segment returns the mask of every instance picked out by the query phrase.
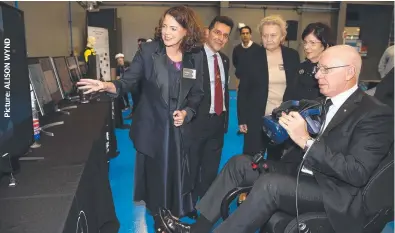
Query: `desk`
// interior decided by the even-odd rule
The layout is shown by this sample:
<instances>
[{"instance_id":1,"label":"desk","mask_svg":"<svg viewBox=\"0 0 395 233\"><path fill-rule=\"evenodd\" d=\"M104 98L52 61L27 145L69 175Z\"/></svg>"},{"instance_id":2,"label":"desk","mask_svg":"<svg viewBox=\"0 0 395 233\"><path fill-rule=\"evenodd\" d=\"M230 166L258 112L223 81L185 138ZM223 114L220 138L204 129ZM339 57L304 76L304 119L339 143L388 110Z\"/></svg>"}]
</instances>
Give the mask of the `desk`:
<instances>
[{"instance_id":1,"label":"desk","mask_svg":"<svg viewBox=\"0 0 395 233\"><path fill-rule=\"evenodd\" d=\"M41 147L28 154L28 156L44 156L45 160L37 161L21 161L21 172L15 176L19 184L13 188L8 188L8 179L2 179L0 183L0 233L7 233L107 233L118 233L119 225L115 212L108 176L108 169L106 147L108 143L106 136L111 118L111 102L101 97L102 102L94 102L84 105L79 105L77 109L72 110L70 116L62 115L54 117L53 121L63 120L66 124L48 129L54 133L55 137L42 136Z\"/></svg>"}]
</instances>

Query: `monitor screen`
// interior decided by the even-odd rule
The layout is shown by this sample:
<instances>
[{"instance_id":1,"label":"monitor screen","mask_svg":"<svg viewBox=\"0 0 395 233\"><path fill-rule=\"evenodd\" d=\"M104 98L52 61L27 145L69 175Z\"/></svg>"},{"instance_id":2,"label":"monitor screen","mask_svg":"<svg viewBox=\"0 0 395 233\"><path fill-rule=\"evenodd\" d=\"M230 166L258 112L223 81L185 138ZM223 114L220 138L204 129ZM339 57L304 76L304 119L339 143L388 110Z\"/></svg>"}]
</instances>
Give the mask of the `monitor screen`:
<instances>
[{"instance_id":1,"label":"monitor screen","mask_svg":"<svg viewBox=\"0 0 395 233\"><path fill-rule=\"evenodd\" d=\"M65 58L66 57L54 57L53 59L61 84L62 87L65 95L68 96L73 90L73 85Z\"/></svg>"},{"instance_id":2,"label":"monitor screen","mask_svg":"<svg viewBox=\"0 0 395 233\"><path fill-rule=\"evenodd\" d=\"M49 57L45 57L47 58L39 58L39 60L44 76L44 80L51 94L52 99L56 105L57 104L63 99L63 98L57 82L53 68Z\"/></svg>"},{"instance_id":3,"label":"monitor screen","mask_svg":"<svg viewBox=\"0 0 395 233\"><path fill-rule=\"evenodd\" d=\"M67 63L69 67L70 68L74 68L72 67L77 66L77 62L75 57L68 57L66 58L67 62Z\"/></svg>"},{"instance_id":4,"label":"monitor screen","mask_svg":"<svg viewBox=\"0 0 395 233\"><path fill-rule=\"evenodd\" d=\"M30 94L30 90L28 66L26 59L26 47L23 12L4 3L0 3L0 41L2 41L2 47L3 55L0 59L1 75L3 82L0 86L0 111L2 115L0 123L0 156L8 153L11 155L23 155L29 148L32 143L33 137L32 111Z\"/></svg>"},{"instance_id":5,"label":"monitor screen","mask_svg":"<svg viewBox=\"0 0 395 233\"><path fill-rule=\"evenodd\" d=\"M70 70L71 79L74 81L72 82L78 82L80 79L79 72L77 68L75 67L71 69Z\"/></svg>"},{"instance_id":6,"label":"monitor screen","mask_svg":"<svg viewBox=\"0 0 395 233\"><path fill-rule=\"evenodd\" d=\"M36 96L37 103L38 103L41 114L44 115L46 114L45 107L45 105L52 103L52 99L51 94L46 84L45 85L44 74L40 65L41 64L29 64L28 66L30 74L31 83Z\"/></svg>"},{"instance_id":7,"label":"monitor screen","mask_svg":"<svg viewBox=\"0 0 395 233\"><path fill-rule=\"evenodd\" d=\"M76 58L74 57L67 57L67 59L68 69L69 69L73 84L79 81L82 77L78 67Z\"/></svg>"},{"instance_id":8,"label":"monitor screen","mask_svg":"<svg viewBox=\"0 0 395 233\"><path fill-rule=\"evenodd\" d=\"M85 62L79 62L79 67L82 75L87 75L87 68Z\"/></svg>"}]
</instances>

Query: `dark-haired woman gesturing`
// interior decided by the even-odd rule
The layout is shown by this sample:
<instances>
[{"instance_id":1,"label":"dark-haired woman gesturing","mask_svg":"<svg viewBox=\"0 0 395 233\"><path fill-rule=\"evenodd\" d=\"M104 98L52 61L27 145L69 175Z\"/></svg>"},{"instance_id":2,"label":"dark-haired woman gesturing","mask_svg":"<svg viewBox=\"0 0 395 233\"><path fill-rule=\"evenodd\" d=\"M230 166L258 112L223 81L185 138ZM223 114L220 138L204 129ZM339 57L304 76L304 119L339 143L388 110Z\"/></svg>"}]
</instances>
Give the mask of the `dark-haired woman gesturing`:
<instances>
[{"instance_id":1,"label":"dark-haired woman gesturing","mask_svg":"<svg viewBox=\"0 0 395 233\"><path fill-rule=\"evenodd\" d=\"M185 183L188 179L189 172L187 168L188 160L183 150L183 125L191 120L194 116L204 94L202 85L203 59L200 49L203 33L195 13L189 7L177 6L167 10L161 18L155 34L155 41L148 43L144 43L136 54L129 68L125 72L121 79L111 82L102 82L90 79L83 79L78 84L86 93L102 91L118 95L129 90L140 81L142 82L142 91L139 105L134 114L130 135L134 143L136 151L134 201L145 201L147 209L154 215L161 206L171 210L176 216L183 216L193 209L190 193L185 188Z\"/></svg>"}]
</instances>

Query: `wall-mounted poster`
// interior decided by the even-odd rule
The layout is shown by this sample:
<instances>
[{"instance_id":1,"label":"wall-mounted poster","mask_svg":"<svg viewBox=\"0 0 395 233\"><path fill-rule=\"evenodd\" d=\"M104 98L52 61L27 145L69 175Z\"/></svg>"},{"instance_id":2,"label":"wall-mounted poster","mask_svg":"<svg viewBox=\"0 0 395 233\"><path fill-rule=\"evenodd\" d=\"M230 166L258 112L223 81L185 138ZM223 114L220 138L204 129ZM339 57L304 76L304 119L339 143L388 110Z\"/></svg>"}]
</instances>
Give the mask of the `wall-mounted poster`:
<instances>
[{"instance_id":1,"label":"wall-mounted poster","mask_svg":"<svg viewBox=\"0 0 395 233\"><path fill-rule=\"evenodd\" d=\"M104 28L97 27L93 27L89 26L88 29L88 37L90 36L95 37L96 41L94 48L96 52L97 61L99 65L98 66L100 69L101 78L105 81L111 81L110 64L109 42L108 30Z\"/></svg>"}]
</instances>

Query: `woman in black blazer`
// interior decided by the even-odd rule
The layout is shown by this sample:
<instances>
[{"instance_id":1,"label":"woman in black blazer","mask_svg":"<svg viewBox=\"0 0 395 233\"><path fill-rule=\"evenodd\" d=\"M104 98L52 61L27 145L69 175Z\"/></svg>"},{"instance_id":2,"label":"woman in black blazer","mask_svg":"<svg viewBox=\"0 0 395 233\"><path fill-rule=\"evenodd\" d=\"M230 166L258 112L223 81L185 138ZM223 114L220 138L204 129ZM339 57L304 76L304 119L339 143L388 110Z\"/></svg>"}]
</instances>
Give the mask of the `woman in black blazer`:
<instances>
[{"instance_id":1,"label":"woman in black blazer","mask_svg":"<svg viewBox=\"0 0 395 233\"><path fill-rule=\"evenodd\" d=\"M302 34L302 43L304 50L306 60L299 65L298 70L293 81L291 85L287 85L287 88L284 94L284 101L291 100L299 100L304 99L313 100L323 95L320 92L317 79L315 77L315 72L318 61L320 56L324 50L334 45L331 41L332 37L330 27L320 22L316 22L308 25L304 30Z\"/></svg>"},{"instance_id":2,"label":"woman in black blazer","mask_svg":"<svg viewBox=\"0 0 395 233\"><path fill-rule=\"evenodd\" d=\"M155 41L142 44L141 49L136 54L129 68L125 72L121 79L111 82L102 82L90 79L83 79L77 84L87 93L101 91L119 95L129 90L141 80L142 90L139 104L134 114L130 134L136 150L134 201L145 201L147 209L154 215L161 206L171 210L175 215L181 217L193 210L190 191L186 187L189 176L188 161L183 144L184 124L190 122L195 115L203 96L203 56L200 48L203 37L200 23L196 22L197 16L191 9L184 6L177 6L169 9L165 12L161 19L155 35Z\"/></svg>"},{"instance_id":3,"label":"woman in black blazer","mask_svg":"<svg viewBox=\"0 0 395 233\"><path fill-rule=\"evenodd\" d=\"M239 129L244 135L244 144L243 153L253 155L267 149L269 159L279 159L281 156L282 148L271 146L269 139L264 133L262 129L262 117L271 113L273 109L281 104L286 87L291 84L300 61L298 52L295 50L282 45L286 36L286 22L279 16L269 16L260 21L259 30L262 38L263 46L252 53L250 58L242 61L242 69L238 69L236 74L240 79L238 95L238 113Z\"/></svg>"}]
</instances>

